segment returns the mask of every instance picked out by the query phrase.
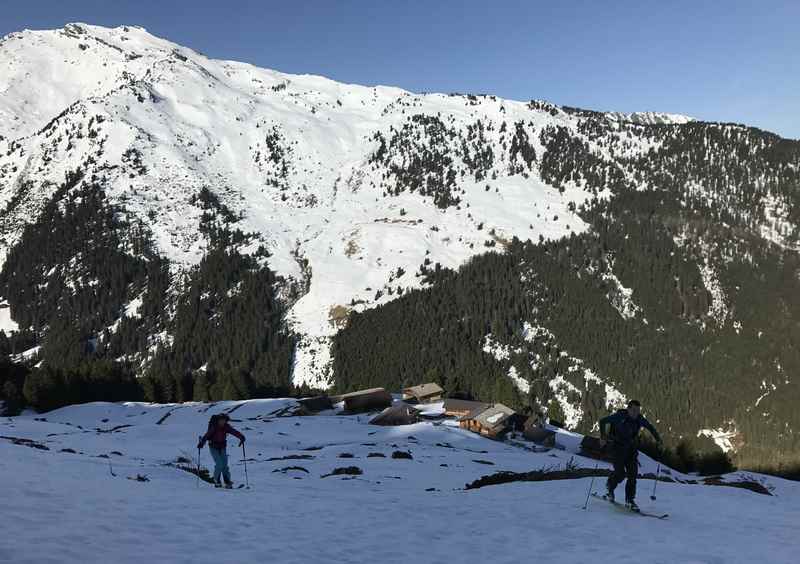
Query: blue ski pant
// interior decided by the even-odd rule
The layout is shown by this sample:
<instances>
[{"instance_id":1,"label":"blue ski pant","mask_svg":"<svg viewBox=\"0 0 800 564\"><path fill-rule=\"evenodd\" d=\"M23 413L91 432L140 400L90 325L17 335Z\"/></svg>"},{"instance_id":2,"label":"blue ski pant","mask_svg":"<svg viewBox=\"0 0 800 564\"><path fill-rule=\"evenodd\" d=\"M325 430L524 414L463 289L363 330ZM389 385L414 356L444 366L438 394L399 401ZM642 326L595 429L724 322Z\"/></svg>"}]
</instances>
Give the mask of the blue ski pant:
<instances>
[{"instance_id":1,"label":"blue ski pant","mask_svg":"<svg viewBox=\"0 0 800 564\"><path fill-rule=\"evenodd\" d=\"M209 445L209 449L215 464L214 473L213 477L216 483L220 481L220 477L221 475L226 483L231 483L231 478L228 463L228 455L225 448L219 449Z\"/></svg>"}]
</instances>

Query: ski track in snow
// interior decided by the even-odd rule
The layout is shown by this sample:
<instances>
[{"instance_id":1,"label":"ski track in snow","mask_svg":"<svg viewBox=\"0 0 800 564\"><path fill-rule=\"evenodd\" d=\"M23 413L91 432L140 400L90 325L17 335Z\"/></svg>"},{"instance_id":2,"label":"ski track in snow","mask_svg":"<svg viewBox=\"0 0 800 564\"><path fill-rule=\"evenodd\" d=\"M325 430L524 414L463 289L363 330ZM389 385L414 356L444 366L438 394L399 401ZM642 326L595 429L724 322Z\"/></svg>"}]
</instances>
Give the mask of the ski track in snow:
<instances>
[{"instance_id":1,"label":"ski track in snow","mask_svg":"<svg viewBox=\"0 0 800 564\"><path fill-rule=\"evenodd\" d=\"M561 431L557 440L568 448L539 454L481 437L445 424L422 423L404 427L367 426L368 416L263 417L291 404L291 400L254 400L207 405L91 404L68 407L43 415L48 421L34 421L34 414L0 420L0 435L34 439L52 449L43 451L0 440L0 467L3 477L4 542L0 543L0 561L20 564L121 563L162 562L196 564L276 562L388 563L501 562L536 561L574 563L694 563L797 562L800 484L764 476L777 495L770 497L735 488L659 483L657 502L649 501L650 480L641 480L639 500L644 510L670 513L670 520L656 523L591 500L587 512L582 509L590 479L499 485L464 492L463 485L488 473L503 470L524 471L573 463L594 468L595 461L571 454L581 436ZM250 490L218 491L185 472L162 465L181 456L195 460L197 436L203 432L210 414L230 409L234 426L246 433ZM228 445L234 481L244 481L241 452L233 438ZM354 479L320 476L337 467L352 465L365 471ZM411 451L414 460L392 460L393 450ZM266 460L294 454L312 455L310 460ZM653 472L654 461L642 456L642 472ZM310 472L272 472L289 466L302 466ZM144 473L151 481L142 483L125 478ZM202 451L202 466L210 467L208 450ZM370 452L382 452L387 458L366 458ZM594 480L594 491L602 491L602 480ZM494 467L476 463L476 459L494 462ZM58 452L67 447L84 454ZM132 426L103 433L120 425ZM355 458L338 458L344 452Z\"/></svg>"}]
</instances>

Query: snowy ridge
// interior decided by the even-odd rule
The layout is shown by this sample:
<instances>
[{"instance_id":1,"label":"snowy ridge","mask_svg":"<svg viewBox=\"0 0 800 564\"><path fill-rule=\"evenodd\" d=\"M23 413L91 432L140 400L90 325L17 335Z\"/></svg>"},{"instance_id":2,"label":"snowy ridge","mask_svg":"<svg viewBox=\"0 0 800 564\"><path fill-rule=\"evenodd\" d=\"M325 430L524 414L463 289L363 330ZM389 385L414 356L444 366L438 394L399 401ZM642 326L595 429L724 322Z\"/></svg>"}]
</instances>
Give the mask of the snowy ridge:
<instances>
[{"instance_id":1,"label":"snowy ridge","mask_svg":"<svg viewBox=\"0 0 800 564\"><path fill-rule=\"evenodd\" d=\"M143 561L209 563L224 560L246 563L272 559L289 564L309 561L309 555L334 553L336 563L407 562L410 557L423 564L453 560L517 562L536 554L541 560L572 563L626 561L634 551L637 559L658 562L756 562L768 554L771 563L795 562L797 545L795 523L800 519L798 483L755 474L733 474L722 477L722 483L746 479L762 485L772 496L736 488L683 484L690 477L662 468L676 482L659 482L657 501L648 500L652 481L640 480L638 500L643 509L671 514L662 524L621 512L594 500L582 511L591 478L515 483L465 490L465 484L499 471L523 472L574 468L609 469L609 465L574 454L582 436L557 430L557 448L538 453L521 441L495 442L440 421L398 427L371 427L366 416L343 416L328 412L312 417L287 417L296 407L294 400L254 400L211 404L94 403L63 408L43 415L28 415L0 420L0 456L5 468L4 510L15 517L6 521L0 559L19 564L98 562L139 563ZM197 463L196 437L204 431L210 414L229 412L234 427L245 433L249 490L218 491L178 466L194 468ZM233 481L244 484L243 452L231 437L228 450ZM361 474L322 477L343 467L356 467ZM627 543L612 535L597 535L608 528L626 530ZM641 474L655 472L655 462L641 455ZM387 543L386 539L396 539L417 539L420 545ZM212 465L206 448L199 459L203 469ZM391 458L396 450L411 454L411 460ZM209 526L211 516L225 516L218 526ZM487 522L503 522L501 529L484 527ZM303 542L296 542L298 531L304 531Z\"/></svg>"}]
</instances>

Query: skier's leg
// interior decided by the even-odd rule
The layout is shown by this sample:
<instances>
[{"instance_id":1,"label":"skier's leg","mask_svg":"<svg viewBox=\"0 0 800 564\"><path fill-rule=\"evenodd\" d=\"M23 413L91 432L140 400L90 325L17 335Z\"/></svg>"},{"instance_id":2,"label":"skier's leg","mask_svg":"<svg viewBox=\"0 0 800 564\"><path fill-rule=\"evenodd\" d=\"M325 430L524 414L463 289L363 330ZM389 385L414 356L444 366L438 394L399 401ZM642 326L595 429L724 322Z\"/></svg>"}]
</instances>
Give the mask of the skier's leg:
<instances>
[{"instance_id":1,"label":"skier's leg","mask_svg":"<svg viewBox=\"0 0 800 564\"><path fill-rule=\"evenodd\" d=\"M636 496L637 481L638 473L638 450L634 447L628 455L625 465L625 469L627 477L626 486L626 501L634 501Z\"/></svg>"},{"instance_id":2,"label":"skier's leg","mask_svg":"<svg viewBox=\"0 0 800 564\"><path fill-rule=\"evenodd\" d=\"M221 454L221 451L213 447L209 447L215 465L213 478L215 483L220 483L220 476L223 470L223 462Z\"/></svg>"},{"instance_id":3,"label":"skier's leg","mask_svg":"<svg viewBox=\"0 0 800 564\"><path fill-rule=\"evenodd\" d=\"M613 448L613 471L607 481L607 486L608 492L612 494L621 481L625 478L626 473L624 455L618 447Z\"/></svg>"},{"instance_id":4,"label":"skier's leg","mask_svg":"<svg viewBox=\"0 0 800 564\"><path fill-rule=\"evenodd\" d=\"M228 455L226 450L223 451L221 451L222 461L223 459L222 469L223 477L226 484L232 484L231 477L228 462Z\"/></svg>"}]
</instances>

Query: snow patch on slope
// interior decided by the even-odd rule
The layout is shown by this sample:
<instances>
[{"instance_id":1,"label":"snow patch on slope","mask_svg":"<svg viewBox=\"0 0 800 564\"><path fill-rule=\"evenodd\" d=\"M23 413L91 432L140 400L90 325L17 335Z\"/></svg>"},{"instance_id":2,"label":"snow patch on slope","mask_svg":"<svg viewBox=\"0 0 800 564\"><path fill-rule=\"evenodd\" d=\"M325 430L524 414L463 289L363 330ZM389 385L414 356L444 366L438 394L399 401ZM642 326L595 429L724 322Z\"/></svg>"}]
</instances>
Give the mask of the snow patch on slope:
<instances>
[{"instance_id":1,"label":"snow patch on slope","mask_svg":"<svg viewBox=\"0 0 800 564\"><path fill-rule=\"evenodd\" d=\"M739 434L732 421L725 428L709 429L700 429L697 434L698 437L705 436L713 440L713 441L723 452L728 453L735 452L735 446L734 442Z\"/></svg>"},{"instance_id":2,"label":"snow patch on slope","mask_svg":"<svg viewBox=\"0 0 800 564\"><path fill-rule=\"evenodd\" d=\"M683 124L695 121L695 118L680 114L656 112L636 112L630 113L614 112L610 112L605 115L610 119L617 121L625 121L644 125L665 124Z\"/></svg>"},{"instance_id":3,"label":"snow patch on slope","mask_svg":"<svg viewBox=\"0 0 800 564\"><path fill-rule=\"evenodd\" d=\"M759 232L763 238L785 249L795 250L800 251L800 242L793 236L796 233L794 225L788 220L790 212L789 205L783 200L778 198L770 193L765 199L765 205L764 212L765 222L759 226Z\"/></svg>"},{"instance_id":4,"label":"snow patch on slope","mask_svg":"<svg viewBox=\"0 0 800 564\"><path fill-rule=\"evenodd\" d=\"M598 376L593 370L586 366L582 359L573 356L561 349L560 356L568 362L567 373L583 378L583 390L560 374L548 382L549 386L553 393L565 416L565 423L570 430L576 428L583 418L583 411L581 405L584 392L589 383L603 386L606 407L610 409L627 404L627 397L611 383ZM537 339L541 339L552 344L557 343L555 335L545 327L525 322L523 326L523 338L530 343ZM538 352L531 362L531 369L537 370L539 357Z\"/></svg>"},{"instance_id":5,"label":"snow patch on slope","mask_svg":"<svg viewBox=\"0 0 800 564\"><path fill-rule=\"evenodd\" d=\"M719 281L718 275L707 257L704 263L700 268L700 273L702 278L703 284L711 296L711 302L709 314L720 326L724 325L729 316L729 310L725 293Z\"/></svg>"},{"instance_id":6,"label":"snow patch on slope","mask_svg":"<svg viewBox=\"0 0 800 564\"><path fill-rule=\"evenodd\" d=\"M513 351L510 347L495 340L491 335L487 335L484 340L483 352L490 355L499 361L509 361L515 355L522 354L523 350L518 348ZM530 383L524 378L520 376L515 366L509 367L507 375L519 391L525 394L530 393Z\"/></svg>"},{"instance_id":7,"label":"snow patch on slope","mask_svg":"<svg viewBox=\"0 0 800 564\"><path fill-rule=\"evenodd\" d=\"M608 295L609 300L614 308L617 310L624 319L632 319L637 317L641 312L641 308L636 304L632 298L633 290L624 286L619 280L614 273L609 271L603 275L604 281L610 284L612 288Z\"/></svg>"},{"instance_id":8,"label":"snow patch on slope","mask_svg":"<svg viewBox=\"0 0 800 564\"><path fill-rule=\"evenodd\" d=\"M18 331L19 328L17 323L12 319L11 314L11 310L8 304L4 302L0 302L0 331L4 331L6 334L13 332Z\"/></svg>"},{"instance_id":9,"label":"snow patch on slope","mask_svg":"<svg viewBox=\"0 0 800 564\"><path fill-rule=\"evenodd\" d=\"M528 394L530 393L530 383L525 379L520 377L515 366L510 367L508 372L508 376L512 381L517 388L519 390L523 393Z\"/></svg>"}]
</instances>

